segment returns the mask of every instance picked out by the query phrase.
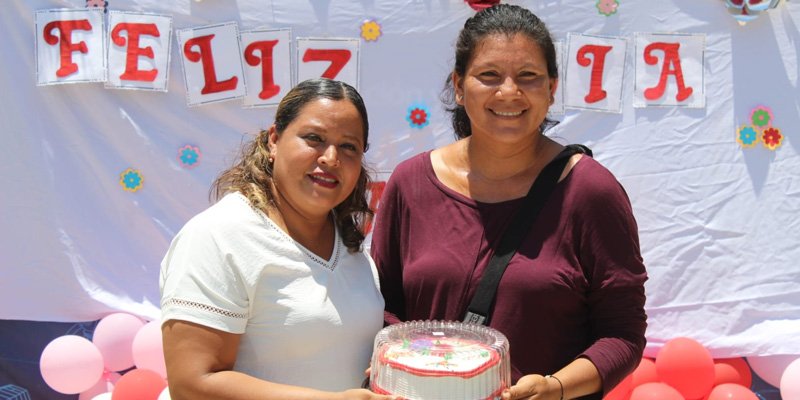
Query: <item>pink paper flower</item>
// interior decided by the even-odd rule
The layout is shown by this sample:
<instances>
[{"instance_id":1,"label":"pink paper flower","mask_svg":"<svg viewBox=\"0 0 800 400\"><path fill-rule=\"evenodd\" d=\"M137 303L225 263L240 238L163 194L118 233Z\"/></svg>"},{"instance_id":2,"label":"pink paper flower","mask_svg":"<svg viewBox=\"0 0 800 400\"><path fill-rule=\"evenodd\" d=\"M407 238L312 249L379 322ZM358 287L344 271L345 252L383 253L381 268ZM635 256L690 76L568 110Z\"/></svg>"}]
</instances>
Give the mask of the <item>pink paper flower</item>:
<instances>
[{"instance_id":1,"label":"pink paper flower","mask_svg":"<svg viewBox=\"0 0 800 400\"><path fill-rule=\"evenodd\" d=\"M107 11L108 1L102 0L86 0L86 8L102 8L106 13Z\"/></svg>"},{"instance_id":2,"label":"pink paper flower","mask_svg":"<svg viewBox=\"0 0 800 400\"><path fill-rule=\"evenodd\" d=\"M600 13L606 16L612 15L616 13L619 6L618 0L597 0L596 6Z\"/></svg>"}]
</instances>

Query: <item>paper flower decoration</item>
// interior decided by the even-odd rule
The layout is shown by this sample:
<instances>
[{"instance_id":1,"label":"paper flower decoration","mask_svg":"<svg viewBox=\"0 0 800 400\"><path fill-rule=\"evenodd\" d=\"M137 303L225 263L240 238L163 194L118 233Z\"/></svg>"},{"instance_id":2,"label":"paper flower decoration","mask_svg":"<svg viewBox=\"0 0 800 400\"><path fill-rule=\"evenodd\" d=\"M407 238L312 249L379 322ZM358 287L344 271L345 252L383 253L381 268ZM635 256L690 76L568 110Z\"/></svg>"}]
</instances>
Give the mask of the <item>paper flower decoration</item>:
<instances>
[{"instance_id":1,"label":"paper flower decoration","mask_svg":"<svg viewBox=\"0 0 800 400\"><path fill-rule=\"evenodd\" d=\"M474 10L479 11L492 6L500 3L500 0L465 0L468 5Z\"/></svg>"},{"instance_id":2,"label":"paper flower decoration","mask_svg":"<svg viewBox=\"0 0 800 400\"><path fill-rule=\"evenodd\" d=\"M182 166L186 168L192 168L196 166L201 156L200 148L191 145L187 145L180 148L178 152L178 159Z\"/></svg>"},{"instance_id":3,"label":"paper flower decoration","mask_svg":"<svg viewBox=\"0 0 800 400\"><path fill-rule=\"evenodd\" d=\"M120 180L119 182L125 191L134 192L138 191L142 187L144 179L139 171L131 168L128 168L120 174Z\"/></svg>"},{"instance_id":4,"label":"paper flower decoration","mask_svg":"<svg viewBox=\"0 0 800 400\"><path fill-rule=\"evenodd\" d=\"M783 135L781 134L780 129L771 127L763 130L761 139L764 146L773 151L782 144Z\"/></svg>"},{"instance_id":5,"label":"paper flower decoration","mask_svg":"<svg viewBox=\"0 0 800 400\"><path fill-rule=\"evenodd\" d=\"M422 106L412 106L408 108L408 112L406 118L409 123L411 127L418 128L420 129L426 126L430 123L430 116L429 112L426 107Z\"/></svg>"},{"instance_id":6,"label":"paper flower decoration","mask_svg":"<svg viewBox=\"0 0 800 400\"><path fill-rule=\"evenodd\" d=\"M741 146L746 148L755 146L755 145L758 140L758 134L756 130L751 126L743 126L739 128L737 135L737 140Z\"/></svg>"},{"instance_id":7,"label":"paper flower decoration","mask_svg":"<svg viewBox=\"0 0 800 400\"><path fill-rule=\"evenodd\" d=\"M618 0L597 0L596 6L600 13L606 16L610 16L616 13L619 6Z\"/></svg>"},{"instance_id":8,"label":"paper flower decoration","mask_svg":"<svg viewBox=\"0 0 800 400\"><path fill-rule=\"evenodd\" d=\"M744 25L758 17L763 12L769 9L777 7L781 0L723 0L729 13L735 18L740 25Z\"/></svg>"},{"instance_id":9,"label":"paper flower decoration","mask_svg":"<svg viewBox=\"0 0 800 400\"><path fill-rule=\"evenodd\" d=\"M751 113L751 124L756 127L761 128L770 126L773 120L773 115L770 109L763 106L759 106L754 109Z\"/></svg>"},{"instance_id":10,"label":"paper flower decoration","mask_svg":"<svg viewBox=\"0 0 800 400\"><path fill-rule=\"evenodd\" d=\"M366 20L361 26L361 36L364 40L369 41L376 41L380 37L382 33L380 24L375 21L371 20Z\"/></svg>"},{"instance_id":11,"label":"paper flower decoration","mask_svg":"<svg viewBox=\"0 0 800 400\"><path fill-rule=\"evenodd\" d=\"M102 0L86 0L86 8L103 8L104 13L108 13L107 12L108 1Z\"/></svg>"}]
</instances>

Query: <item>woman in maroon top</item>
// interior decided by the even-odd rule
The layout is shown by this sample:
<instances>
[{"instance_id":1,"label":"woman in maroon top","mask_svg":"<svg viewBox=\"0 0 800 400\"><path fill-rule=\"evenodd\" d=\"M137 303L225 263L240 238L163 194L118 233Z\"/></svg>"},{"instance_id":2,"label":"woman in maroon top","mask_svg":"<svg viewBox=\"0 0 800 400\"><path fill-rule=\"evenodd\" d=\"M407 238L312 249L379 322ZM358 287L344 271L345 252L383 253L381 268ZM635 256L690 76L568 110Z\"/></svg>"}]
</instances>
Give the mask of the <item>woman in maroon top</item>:
<instances>
[{"instance_id":1,"label":"woman in maroon top","mask_svg":"<svg viewBox=\"0 0 800 400\"><path fill-rule=\"evenodd\" d=\"M414 320L461 320L493 251L538 174L564 147L542 134L553 122L545 118L559 82L554 45L546 27L532 12L517 6L502 4L485 9L466 21L457 41L454 71L447 81L444 99L450 103L454 128L458 141L402 162L395 170L384 192L373 235L372 253L378 267L387 323ZM577 154L570 159L557 184L505 272L498 288L489 326L502 331L510 341L513 386L503 393L503 399L559 400L577 398L600 399L637 366L644 350L646 325L644 283L647 278L639 248L637 227L626 193L611 173L590 157Z\"/></svg>"}]
</instances>

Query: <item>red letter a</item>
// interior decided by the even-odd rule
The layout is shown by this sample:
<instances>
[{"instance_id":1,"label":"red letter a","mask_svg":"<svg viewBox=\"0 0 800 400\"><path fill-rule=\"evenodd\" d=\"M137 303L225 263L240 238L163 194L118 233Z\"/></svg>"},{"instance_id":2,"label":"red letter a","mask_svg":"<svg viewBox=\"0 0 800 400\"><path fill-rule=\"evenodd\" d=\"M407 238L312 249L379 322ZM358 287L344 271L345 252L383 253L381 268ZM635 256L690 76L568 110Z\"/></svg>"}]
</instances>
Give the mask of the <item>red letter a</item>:
<instances>
[{"instance_id":1,"label":"red letter a","mask_svg":"<svg viewBox=\"0 0 800 400\"><path fill-rule=\"evenodd\" d=\"M657 86L645 89L644 94L645 98L649 100L654 100L660 98L665 93L668 75L674 75L678 86L678 90L676 96L676 100L683 101L687 99L692 93L694 89L685 86L681 65L679 53L680 43L673 43L655 42L648 45L644 51L644 59L647 64L654 65L658 63L658 58L652 55L653 50L660 50L664 52L664 59L661 74Z\"/></svg>"}]
</instances>

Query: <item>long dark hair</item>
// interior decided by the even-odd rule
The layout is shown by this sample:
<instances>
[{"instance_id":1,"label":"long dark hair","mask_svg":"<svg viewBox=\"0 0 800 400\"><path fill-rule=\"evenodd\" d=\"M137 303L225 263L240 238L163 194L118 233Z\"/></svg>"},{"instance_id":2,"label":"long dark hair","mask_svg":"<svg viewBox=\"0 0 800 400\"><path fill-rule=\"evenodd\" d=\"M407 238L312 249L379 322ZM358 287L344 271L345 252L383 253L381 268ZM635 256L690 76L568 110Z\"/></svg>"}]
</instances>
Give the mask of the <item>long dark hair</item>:
<instances>
[{"instance_id":1,"label":"long dark hair","mask_svg":"<svg viewBox=\"0 0 800 400\"><path fill-rule=\"evenodd\" d=\"M474 51L478 43L486 37L493 34L504 34L510 36L517 34L524 34L536 43L542 50L546 60L548 74L550 78L558 78L558 69L555 48L549 31L544 23L537 16L527 9L519 6L507 4L498 4L480 11L466 21L458 37L455 47L455 63L453 71L462 78L465 74L467 67L473 56ZM452 80L452 76L448 74L441 98L451 116L452 125L457 138L464 138L471 135L471 129L470 120L463 105L458 105L455 100L455 90ZM546 118L539 127L542 133L559 122Z\"/></svg>"},{"instance_id":2,"label":"long dark hair","mask_svg":"<svg viewBox=\"0 0 800 400\"><path fill-rule=\"evenodd\" d=\"M221 172L211 186L210 198L217 200L227 193L237 191L246 196L254 207L266 212L268 207L275 207L275 194L272 189L273 172L268 143L269 135L267 130L261 130L254 140L243 145L238 158L230 168ZM334 100L348 100L356 107L362 119L364 151L368 149L368 136L369 128L367 111L362 98L355 88L343 82L322 78L303 81L289 91L279 104L275 116L275 129L279 136L298 116L304 106L312 101L322 98ZM361 172L354 191L341 203L335 207L335 223L344 243L351 252L359 251L364 240L363 225L374 214L367 202L366 193L371 180L362 160Z\"/></svg>"}]
</instances>

